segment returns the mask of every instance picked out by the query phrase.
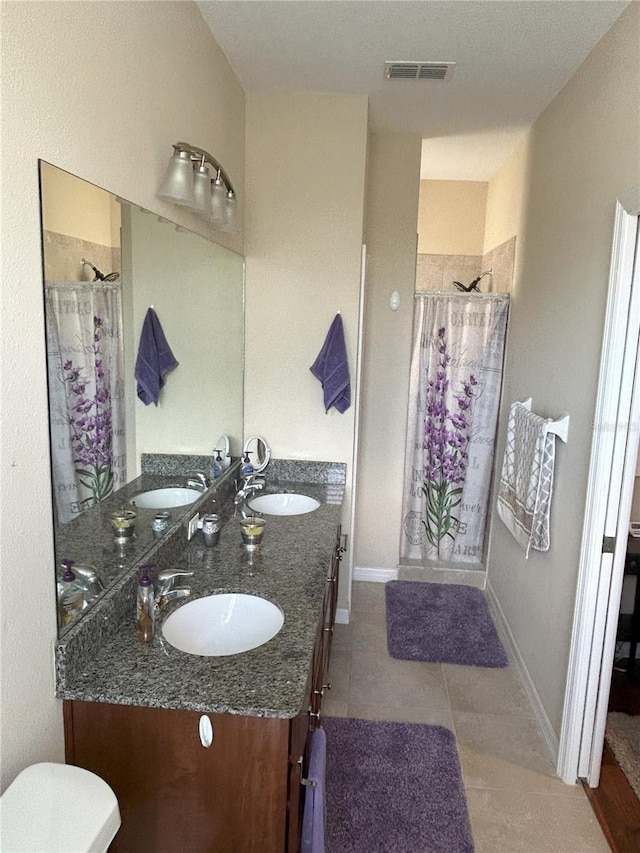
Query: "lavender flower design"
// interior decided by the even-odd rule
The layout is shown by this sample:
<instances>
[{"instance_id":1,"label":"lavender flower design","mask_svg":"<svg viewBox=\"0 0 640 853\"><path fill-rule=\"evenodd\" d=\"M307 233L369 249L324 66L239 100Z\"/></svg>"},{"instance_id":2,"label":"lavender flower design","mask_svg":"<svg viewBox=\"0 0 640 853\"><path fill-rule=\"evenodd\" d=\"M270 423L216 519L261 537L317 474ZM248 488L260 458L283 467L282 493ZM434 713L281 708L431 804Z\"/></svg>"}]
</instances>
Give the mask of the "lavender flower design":
<instances>
[{"instance_id":1,"label":"lavender flower design","mask_svg":"<svg viewBox=\"0 0 640 853\"><path fill-rule=\"evenodd\" d=\"M83 375L81 368L76 367L70 359L63 364L63 374L67 389L69 420L76 473L81 484L91 492L90 506L112 493L114 484L112 448L113 431L112 426L111 394L104 368L100 343L106 334L101 317L94 316L92 349L94 358L93 367L95 390L92 398L88 389L91 380Z\"/></svg>"},{"instance_id":2,"label":"lavender flower design","mask_svg":"<svg viewBox=\"0 0 640 853\"><path fill-rule=\"evenodd\" d=\"M457 405L457 411L452 411L445 405L446 393L451 385L446 370L452 359L447 350L444 326L438 330L435 346L439 354L436 378L427 380L423 447L425 451L424 464L424 482L421 490L426 499L426 518L422 521L429 543L436 548L445 536L454 537L450 529L458 524L458 519L452 515L452 510L461 503L462 488L467 468L470 423L468 419L477 381L476 376L470 375L469 380L462 383L462 391L454 395Z\"/></svg>"}]
</instances>

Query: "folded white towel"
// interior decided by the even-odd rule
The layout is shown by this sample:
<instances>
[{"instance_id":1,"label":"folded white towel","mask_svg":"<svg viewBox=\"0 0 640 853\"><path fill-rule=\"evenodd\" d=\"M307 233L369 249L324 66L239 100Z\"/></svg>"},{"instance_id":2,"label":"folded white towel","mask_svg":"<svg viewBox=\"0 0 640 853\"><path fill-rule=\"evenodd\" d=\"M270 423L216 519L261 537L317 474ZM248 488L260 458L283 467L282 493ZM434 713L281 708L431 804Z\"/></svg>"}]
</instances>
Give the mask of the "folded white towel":
<instances>
[{"instance_id":1,"label":"folded white towel","mask_svg":"<svg viewBox=\"0 0 640 853\"><path fill-rule=\"evenodd\" d=\"M549 549L549 521L555 454L555 435L548 430L552 419L544 419L530 411L517 401L511 407L510 411L505 452L497 504L498 514L517 541L523 546L527 559L531 547L544 552Z\"/></svg>"}]
</instances>

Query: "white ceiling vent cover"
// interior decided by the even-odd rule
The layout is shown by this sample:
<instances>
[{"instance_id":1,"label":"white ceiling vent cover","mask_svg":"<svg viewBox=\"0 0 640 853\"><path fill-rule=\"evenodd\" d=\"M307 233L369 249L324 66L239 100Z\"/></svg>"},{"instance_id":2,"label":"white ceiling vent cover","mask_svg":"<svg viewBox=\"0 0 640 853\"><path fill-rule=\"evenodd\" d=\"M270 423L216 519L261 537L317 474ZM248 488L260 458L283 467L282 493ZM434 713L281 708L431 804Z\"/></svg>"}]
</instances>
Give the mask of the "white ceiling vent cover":
<instances>
[{"instance_id":1,"label":"white ceiling vent cover","mask_svg":"<svg viewBox=\"0 0 640 853\"><path fill-rule=\"evenodd\" d=\"M387 61L385 64L385 78L390 79L415 80L432 80L445 81L449 80L456 63L452 62L403 61Z\"/></svg>"}]
</instances>

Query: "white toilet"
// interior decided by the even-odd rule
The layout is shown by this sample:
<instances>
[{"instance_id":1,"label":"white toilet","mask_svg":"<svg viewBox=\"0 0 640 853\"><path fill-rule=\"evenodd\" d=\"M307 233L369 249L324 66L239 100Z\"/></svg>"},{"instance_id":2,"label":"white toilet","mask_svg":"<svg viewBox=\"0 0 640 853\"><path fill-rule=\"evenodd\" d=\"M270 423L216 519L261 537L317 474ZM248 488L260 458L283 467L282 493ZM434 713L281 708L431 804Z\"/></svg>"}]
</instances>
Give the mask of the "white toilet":
<instances>
[{"instance_id":1,"label":"white toilet","mask_svg":"<svg viewBox=\"0 0 640 853\"><path fill-rule=\"evenodd\" d=\"M5 853L106 853L121 824L117 799L108 784L91 772L74 766L54 763L40 763L28 767L22 771L0 797L0 850Z\"/></svg>"}]
</instances>

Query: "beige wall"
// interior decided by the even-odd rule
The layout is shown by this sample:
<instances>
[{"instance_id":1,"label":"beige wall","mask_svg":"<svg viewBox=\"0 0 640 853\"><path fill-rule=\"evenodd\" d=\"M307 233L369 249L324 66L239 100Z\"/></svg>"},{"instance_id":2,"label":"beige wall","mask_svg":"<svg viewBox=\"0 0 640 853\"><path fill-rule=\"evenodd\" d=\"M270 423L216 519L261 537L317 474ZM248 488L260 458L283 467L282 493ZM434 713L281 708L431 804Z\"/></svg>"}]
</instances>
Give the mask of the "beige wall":
<instances>
[{"instance_id":1,"label":"beige wall","mask_svg":"<svg viewBox=\"0 0 640 853\"><path fill-rule=\"evenodd\" d=\"M120 246L120 208L111 195L90 183L78 181L76 177L43 161L41 168L42 193L43 207L42 212L43 226L46 230L107 246Z\"/></svg>"},{"instance_id":2,"label":"beige wall","mask_svg":"<svg viewBox=\"0 0 640 853\"><path fill-rule=\"evenodd\" d=\"M422 180L420 184L418 226L418 252L439 255L483 255L485 225L485 215L488 183L484 182Z\"/></svg>"},{"instance_id":3,"label":"beige wall","mask_svg":"<svg viewBox=\"0 0 640 853\"><path fill-rule=\"evenodd\" d=\"M50 489L37 159L44 159L205 234L206 226L194 217L156 199L156 191L173 142L184 138L213 152L229 172L242 200L244 196L244 99L242 90L193 3L56 3L3 2L2 7L2 191L3 241L1 286L2 478L0 490L1 635L2 651L1 783L4 788L21 768L36 761L63 759L61 704L54 698L53 647L56 630ZM242 250L242 235L225 238L229 247Z\"/></svg>"},{"instance_id":4,"label":"beige wall","mask_svg":"<svg viewBox=\"0 0 640 853\"><path fill-rule=\"evenodd\" d=\"M367 276L366 280L361 421L359 435L358 481L356 511L355 565L362 568L393 568L397 567L400 527L415 276L415 255L421 145L421 139L416 134L371 134L366 211ZM400 292L401 302L398 311L390 311L389 298L393 290Z\"/></svg>"},{"instance_id":5,"label":"beige wall","mask_svg":"<svg viewBox=\"0 0 640 853\"><path fill-rule=\"evenodd\" d=\"M327 331L337 312L341 312L352 382L354 378L358 326L360 263L363 228L367 129L367 103L364 97L292 94L251 96L247 100L247 208L245 253L247 279L245 433L265 435L274 457L347 462L350 480L353 466L354 405L342 415L333 408L325 415L321 386L309 370L323 344ZM342 573L339 607L345 606L348 571ZM348 533L349 497L343 515Z\"/></svg>"},{"instance_id":6,"label":"beige wall","mask_svg":"<svg viewBox=\"0 0 640 853\"><path fill-rule=\"evenodd\" d=\"M554 729L559 734L569 651L589 459L612 238L615 199L640 182L640 112L637 101L640 90L640 5L635 3L627 9L558 96L536 122L529 135L490 185L487 219L487 248L517 232L518 258L512 302L498 458L502 458L507 407L511 401L532 396L534 409L547 417L569 412L571 419L568 443L558 445L551 523L551 548L547 553L532 552L528 562L501 522L494 523L490 544L489 578Z\"/></svg>"}]
</instances>

